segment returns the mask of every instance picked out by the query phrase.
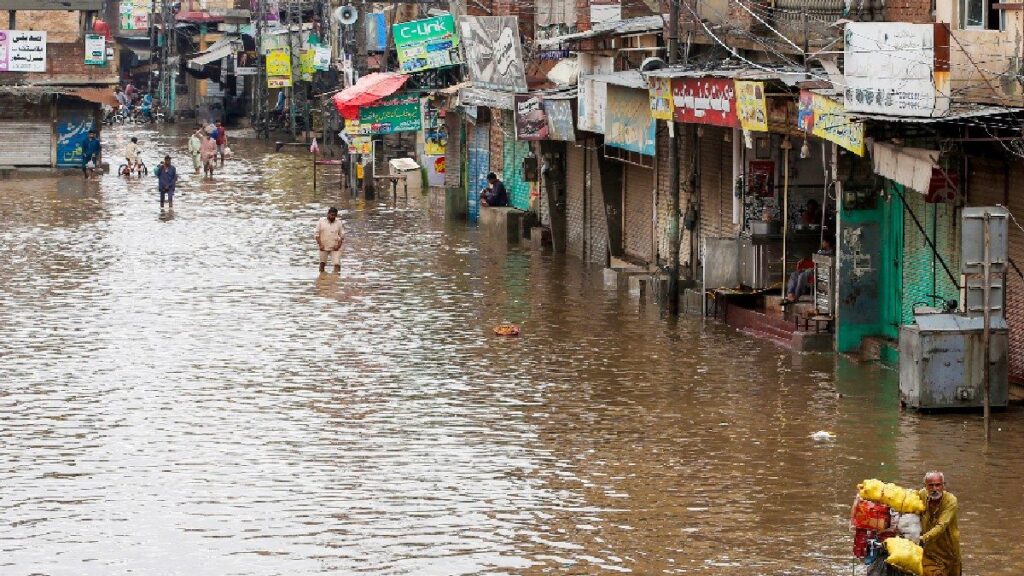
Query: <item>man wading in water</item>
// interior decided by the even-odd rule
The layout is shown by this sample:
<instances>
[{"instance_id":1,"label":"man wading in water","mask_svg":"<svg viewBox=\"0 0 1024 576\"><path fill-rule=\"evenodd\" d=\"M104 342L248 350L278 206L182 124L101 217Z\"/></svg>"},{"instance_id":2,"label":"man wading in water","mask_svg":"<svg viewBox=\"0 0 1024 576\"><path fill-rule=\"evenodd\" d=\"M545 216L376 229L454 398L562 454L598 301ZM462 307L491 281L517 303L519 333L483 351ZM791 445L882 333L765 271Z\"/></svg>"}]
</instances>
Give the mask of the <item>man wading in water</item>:
<instances>
[{"instance_id":1,"label":"man wading in water","mask_svg":"<svg viewBox=\"0 0 1024 576\"><path fill-rule=\"evenodd\" d=\"M332 206L328 211L327 216L320 219L316 227L315 238L319 248L320 272L325 272L326 265L329 259L333 264L335 273L340 272L340 252L344 239L344 227L342 223L337 217L338 209Z\"/></svg>"},{"instance_id":2,"label":"man wading in water","mask_svg":"<svg viewBox=\"0 0 1024 576\"><path fill-rule=\"evenodd\" d=\"M922 534L919 541L923 548L923 576L961 576L961 562L960 539L958 524L958 502L956 497L945 490L943 473L938 471L925 474L925 488L920 491L921 496L927 504L927 509L922 515Z\"/></svg>"}]
</instances>

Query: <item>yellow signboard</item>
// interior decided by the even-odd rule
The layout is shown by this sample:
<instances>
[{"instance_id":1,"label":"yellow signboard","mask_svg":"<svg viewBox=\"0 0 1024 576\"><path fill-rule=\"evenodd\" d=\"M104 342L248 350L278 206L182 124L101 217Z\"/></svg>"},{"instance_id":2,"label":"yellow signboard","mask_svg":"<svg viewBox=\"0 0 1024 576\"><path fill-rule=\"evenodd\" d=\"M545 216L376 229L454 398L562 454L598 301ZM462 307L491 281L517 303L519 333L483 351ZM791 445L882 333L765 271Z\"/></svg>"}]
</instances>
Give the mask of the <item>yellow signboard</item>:
<instances>
[{"instance_id":1,"label":"yellow signboard","mask_svg":"<svg viewBox=\"0 0 1024 576\"><path fill-rule=\"evenodd\" d=\"M864 130L864 123L854 122L846 115L844 106L840 103L827 97L804 90L801 94L799 117L801 124L805 129L809 122L813 122L811 134L834 143L860 156L865 155Z\"/></svg>"},{"instance_id":2,"label":"yellow signboard","mask_svg":"<svg viewBox=\"0 0 1024 576\"><path fill-rule=\"evenodd\" d=\"M768 131L768 121L764 83L755 81L738 81L734 82L735 86L737 114L742 129L750 131Z\"/></svg>"},{"instance_id":3,"label":"yellow signboard","mask_svg":"<svg viewBox=\"0 0 1024 576\"><path fill-rule=\"evenodd\" d=\"M302 52L300 58L300 67L301 79L304 81L312 81L316 66L316 51L313 49L309 49Z\"/></svg>"},{"instance_id":4,"label":"yellow signboard","mask_svg":"<svg viewBox=\"0 0 1024 576\"><path fill-rule=\"evenodd\" d=\"M266 56L266 74L269 76L284 76L291 77L291 71L292 67L290 54L287 49L273 49Z\"/></svg>"},{"instance_id":5,"label":"yellow signboard","mask_svg":"<svg viewBox=\"0 0 1024 576\"><path fill-rule=\"evenodd\" d=\"M672 120L674 106L671 87L671 80L668 78L655 78L653 77L649 79L649 95L651 114L652 118L656 120Z\"/></svg>"}]
</instances>

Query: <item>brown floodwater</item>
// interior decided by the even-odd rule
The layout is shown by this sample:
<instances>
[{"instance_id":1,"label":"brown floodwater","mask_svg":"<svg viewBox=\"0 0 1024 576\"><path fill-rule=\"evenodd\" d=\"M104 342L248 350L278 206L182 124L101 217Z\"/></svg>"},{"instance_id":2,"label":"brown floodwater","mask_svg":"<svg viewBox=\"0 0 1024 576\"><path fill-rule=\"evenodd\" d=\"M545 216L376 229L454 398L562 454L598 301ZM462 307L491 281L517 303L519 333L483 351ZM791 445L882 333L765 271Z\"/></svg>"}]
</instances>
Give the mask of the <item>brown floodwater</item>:
<instances>
[{"instance_id":1,"label":"brown floodwater","mask_svg":"<svg viewBox=\"0 0 1024 576\"><path fill-rule=\"evenodd\" d=\"M916 415L899 412L895 372L826 355L798 355L701 319L661 320L656 310L602 287L600 270L546 253L497 247L462 224L445 224L419 196L397 205L353 200L335 187L313 193L308 155L237 140L236 156L212 182L191 176L182 136L127 126L104 133L107 160L120 164L119 147L130 134L141 137L151 169L167 151L183 171L174 212L158 208L153 178L131 182L109 175L84 187L79 178L0 183L0 575L153 574L197 576L335 574L426 575L564 574L843 575L854 573L847 514L857 481L874 476L916 487L927 469L946 470L949 488L959 497L966 575L1024 573L1024 559L1012 551L1023 528L1024 427L1019 407L996 415L992 448L984 451L980 416L973 414ZM340 275L317 274L312 227L330 204L342 208L348 234ZM503 320L522 324L521 338L497 339L491 328ZM835 442L817 443L809 436L820 429L835 433Z\"/></svg>"}]
</instances>

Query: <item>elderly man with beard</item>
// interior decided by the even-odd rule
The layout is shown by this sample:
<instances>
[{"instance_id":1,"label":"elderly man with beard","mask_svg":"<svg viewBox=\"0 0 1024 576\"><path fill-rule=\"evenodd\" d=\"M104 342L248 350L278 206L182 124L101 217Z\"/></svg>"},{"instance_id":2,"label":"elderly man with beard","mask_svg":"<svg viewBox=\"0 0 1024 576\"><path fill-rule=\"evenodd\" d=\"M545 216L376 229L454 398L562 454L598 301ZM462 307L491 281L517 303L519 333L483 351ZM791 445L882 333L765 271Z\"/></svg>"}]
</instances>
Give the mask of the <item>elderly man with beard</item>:
<instances>
[{"instance_id":1,"label":"elderly man with beard","mask_svg":"<svg viewBox=\"0 0 1024 576\"><path fill-rule=\"evenodd\" d=\"M945 490L944 473L935 471L924 475L925 488L919 492L927 504L927 509L922 515L922 532L920 543L924 549L923 560L924 576L961 576L961 564L960 537L958 525L958 503L956 497Z\"/></svg>"}]
</instances>

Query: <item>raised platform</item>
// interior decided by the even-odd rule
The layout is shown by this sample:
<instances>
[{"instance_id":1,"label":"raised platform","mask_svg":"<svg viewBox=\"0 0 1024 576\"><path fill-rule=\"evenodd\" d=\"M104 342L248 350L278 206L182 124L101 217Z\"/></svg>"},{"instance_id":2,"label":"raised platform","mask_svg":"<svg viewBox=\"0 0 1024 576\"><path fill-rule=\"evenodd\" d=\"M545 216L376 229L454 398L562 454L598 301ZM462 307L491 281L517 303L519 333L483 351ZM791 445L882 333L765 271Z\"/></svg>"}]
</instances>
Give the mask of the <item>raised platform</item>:
<instances>
[{"instance_id":1,"label":"raised platform","mask_svg":"<svg viewBox=\"0 0 1024 576\"><path fill-rule=\"evenodd\" d=\"M478 220L480 232L494 239L505 238L508 243L518 243L521 227L521 223L525 213L520 210L510 207L489 207L481 206Z\"/></svg>"},{"instance_id":2,"label":"raised platform","mask_svg":"<svg viewBox=\"0 0 1024 576\"><path fill-rule=\"evenodd\" d=\"M770 340L783 347L802 352L832 352L834 337L829 333L810 331L798 330L794 321L779 316L774 314L770 315L753 309L733 305L727 307L725 313L725 323L745 333L758 337Z\"/></svg>"}]
</instances>

